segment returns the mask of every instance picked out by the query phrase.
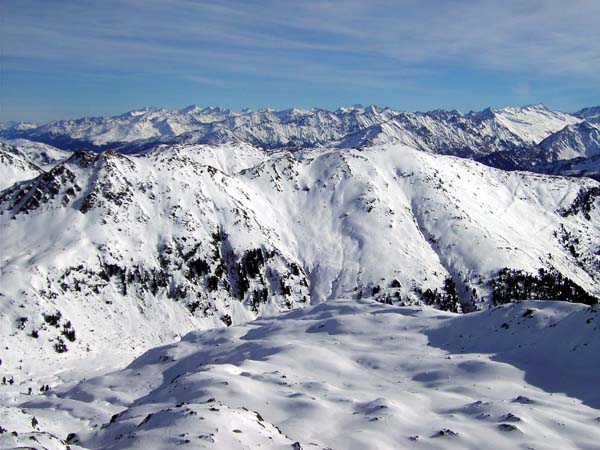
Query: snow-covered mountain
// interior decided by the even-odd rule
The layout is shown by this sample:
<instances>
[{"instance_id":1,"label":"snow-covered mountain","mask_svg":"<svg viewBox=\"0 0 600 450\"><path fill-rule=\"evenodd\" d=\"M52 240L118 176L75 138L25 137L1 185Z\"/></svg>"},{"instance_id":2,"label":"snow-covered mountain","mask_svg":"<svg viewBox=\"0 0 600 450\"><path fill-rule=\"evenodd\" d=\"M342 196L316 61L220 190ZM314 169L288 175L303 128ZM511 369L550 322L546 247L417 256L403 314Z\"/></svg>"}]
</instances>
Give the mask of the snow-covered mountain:
<instances>
[{"instance_id":1,"label":"snow-covered mountain","mask_svg":"<svg viewBox=\"0 0 600 450\"><path fill-rule=\"evenodd\" d=\"M584 108L580 110L573 114L573 115L580 118L592 123L600 123L600 106L595 106L597 107L592 107Z\"/></svg>"},{"instance_id":2,"label":"snow-covered mountain","mask_svg":"<svg viewBox=\"0 0 600 450\"><path fill-rule=\"evenodd\" d=\"M25 159L42 169L47 171L59 163L69 158L72 154L72 152L61 150L50 145L39 142L31 141L24 139L8 140L0 141L0 145L2 145L4 150L8 151L13 154Z\"/></svg>"},{"instance_id":3,"label":"snow-covered mountain","mask_svg":"<svg viewBox=\"0 0 600 450\"><path fill-rule=\"evenodd\" d=\"M28 159L21 156L14 146L13 147L2 142L0 142L0 191L4 190L18 182L21 181L35 178L42 173L42 170Z\"/></svg>"},{"instance_id":4,"label":"snow-covered mountain","mask_svg":"<svg viewBox=\"0 0 600 450\"><path fill-rule=\"evenodd\" d=\"M399 112L388 108L353 106L331 111L322 109L248 110L237 112L222 108L192 106L174 110L151 108L136 110L117 116L58 121L39 126L17 124L0 130L0 137L7 139L22 138L52 145L64 150L87 150L100 151L109 149L126 154L134 154L156 149L159 145L190 144L247 143L267 149L293 149L319 146L344 148L391 144L401 144L432 153L447 154L470 158L491 166L507 170L527 170L553 174L551 163L596 152L595 137L590 135L598 108L587 108L572 114L553 111L539 104L522 107L489 108L482 111L462 114L457 111L434 110L426 113ZM560 140L560 149L548 148L553 141L557 146Z\"/></svg>"},{"instance_id":5,"label":"snow-covered mountain","mask_svg":"<svg viewBox=\"0 0 600 450\"><path fill-rule=\"evenodd\" d=\"M567 126L580 122L580 119L571 115L551 110L541 104L522 107L509 107L501 109L489 109L479 113L471 113L472 117L491 129L500 132L507 130L524 142L530 144L538 144L544 139Z\"/></svg>"},{"instance_id":6,"label":"snow-covered mountain","mask_svg":"<svg viewBox=\"0 0 600 450\"><path fill-rule=\"evenodd\" d=\"M339 148L368 146L395 143L400 143L432 153L468 156L491 153L502 150L512 149L521 143L519 138L506 130L504 134L493 132L486 126L480 126L480 122L475 122L470 118L455 111L449 112L439 110L426 113L400 113L390 120L345 136L342 140L336 143Z\"/></svg>"},{"instance_id":7,"label":"snow-covered mountain","mask_svg":"<svg viewBox=\"0 0 600 450\"><path fill-rule=\"evenodd\" d=\"M291 109L281 111L267 110L234 112L220 108L201 108L193 105L179 110L149 108L129 112L119 116L87 118L52 122L33 129L4 130L3 135L10 137L21 137L53 144L60 148L81 149L96 149L113 148L118 145L125 147L124 143L142 145L148 142L161 142L213 143L235 140L272 148L299 146L305 147L329 143L349 133L389 120L396 112L386 108L369 107L365 108L359 106L331 111L316 109L309 110Z\"/></svg>"},{"instance_id":8,"label":"snow-covered mountain","mask_svg":"<svg viewBox=\"0 0 600 450\"><path fill-rule=\"evenodd\" d=\"M268 152L246 144L212 146L202 145L167 146L139 156L125 156L114 152L94 153L79 152L29 181L20 182L0 193L0 225L6 238L1 241L0 295L3 300L0 332L4 343L18 358L3 357L4 368L24 370L115 350L123 354L163 342L194 329L224 326L249 320L260 314L282 311L341 297L370 296L383 303L430 304L453 311L468 311L515 298L553 298L590 303L600 294L600 187L594 180L561 178L498 170L461 158L429 154L399 144L364 149L311 149L293 152Z\"/></svg>"},{"instance_id":9,"label":"snow-covered mountain","mask_svg":"<svg viewBox=\"0 0 600 450\"><path fill-rule=\"evenodd\" d=\"M388 143L402 143L437 153L464 155L482 155L536 144L566 126L581 122L583 118L550 110L541 104L517 108L489 109L464 115L458 112L437 110L426 113L409 113L396 111L386 108L354 106L331 111L320 109L303 110L291 109L281 111L267 110L233 112L223 108L202 108L192 106L178 110L150 108L133 111L117 116L58 121L30 129L3 130L2 135L9 137L22 137L55 145L61 148L80 150L85 149L115 149L127 152L150 148L158 143L202 143L245 142L265 148L278 148L328 146L348 147Z\"/></svg>"},{"instance_id":10,"label":"snow-covered mountain","mask_svg":"<svg viewBox=\"0 0 600 450\"><path fill-rule=\"evenodd\" d=\"M39 124L32 122L10 121L6 122L0 122L0 131L22 131L39 127Z\"/></svg>"},{"instance_id":11,"label":"snow-covered mountain","mask_svg":"<svg viewBox=\"0 0 600 450\"><path fill-rule=\"evenodd\" d=\"M600 155L600 127L587 121L573 125L569 125L540 142L540 147L546 151L553 160L568 160L576 158L587 158Z\"/></svg>"},{"instance_id":12,"label":"snow-covered mountain","mask_svg":"<svg viewBox=\"0 0 600 450\"><path fill-rule=\"evenodd\" d=\"M178 444L222 448L397 448L400 441L416 448L481 448L493 435L498 448L543 447L549 435L554 448L595 448L600 404L590 376L599 369L596 305L600 296L600 183L587 177L599 174L598 127L583 117L555 113L540 105L463 114L456 112L405 113L373 107L353 107L336 110L230 111L218 108L146 109L115 117L57 122L36 128L4 130L0 150L0 377L0 447L38 445L47 448L168 448ZM121 370L106 376L152 347L162 344ZM560 300L564 301L505 305L516 300ZM522 168L569 177L523 172ZM81 146L97 151L66 151Z\"/></svg>"}]
</instances>

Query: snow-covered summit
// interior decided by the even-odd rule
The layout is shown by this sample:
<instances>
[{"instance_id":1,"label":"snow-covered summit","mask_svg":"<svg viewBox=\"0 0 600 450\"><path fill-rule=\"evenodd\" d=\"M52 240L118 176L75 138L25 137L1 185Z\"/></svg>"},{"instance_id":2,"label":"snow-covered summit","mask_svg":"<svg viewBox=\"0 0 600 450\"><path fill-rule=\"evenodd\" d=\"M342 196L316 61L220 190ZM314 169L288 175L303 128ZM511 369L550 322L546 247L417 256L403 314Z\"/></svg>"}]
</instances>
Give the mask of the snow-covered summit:
<instances>
[{"instance_id":1,"label":"snow-covered summit","mask_svg":"<svg viewBox=\"0 0 600 450\"><path fill-rule=\"evenodd\" d=\"M538 144L550 135L564 128L565 126L580 122L582 120L568 114L550 110L542 104L538 104L521 107L509 107L498 109L491 109L485 118L480 114L474 114L475 117L485 123L493 129L499 127L507 130L524 142L530 144Z\"/></svg>"},{"instance_id":2,"label":"snow-covered summit","mask_svg":"<svg viewBox=\"0 0 600 450\"><path fill-rule=\"evenodd\" d=\"M14 147L7 145L6 143L0 142L0 191L12 186L17 182L34 178L42 173L41 169L26 158L13 151Z\"/></svg>"},{"instance_id":3,"label":"snow-covered summit","mask_svg":"<svg viewBox=\"0 0 600 450\"><path fill-rule=\"evenodd\" d=\"M540 147L544 149L555 160L566 160L583 157L587 158L600 155L600 126L589 122L585 121L576 124L567 126L558 132L551 135L540 143Z\"/></svg>"},{"instance_id":4,"label":"snow-covered summit","mask_svg":"<svg viewBox=\"0 0 600 450\"><path fill-rule=\"evenodd\" d=\"M191 139L198 143L222 142L225 135L232 139L269 148L294 147L308 147L349 141L353 135L363 132L373 135L369 128L382 126L393 120L391 128L402 127L402 134L410 137L398 139L398 132L382 130L384 136L376 142L402 142L408 139L417 139L427 133L428 143L445 140L450 135L453 142L462 142L464 154L466 150L477 153L476 147L492 139L512 145L526 145L537 144L546 137L568 125L580 122L581 118L550 110L542 105L488 109L463 115L455 111L436 110L426 113L405 113L375 106L364 107L360 105L339 108L334 111L319 109L290 109L279 111L269 109L234 112L223 108L192 105L178 110L147 108L133 111L117 116L57 121L34 128L5 130L3 134L40 140L51 143L71 141L71 148L83 149L86 145L104 148L108 146L152 140L167 142L187 142ZM462 150L448 145L434 151L459 154ZM471 135L471 139L464 139L463 134Z\"/></svg>"},{"instance_id":5,"label":"snow-covered summit","mask_svg":"<svg viewBox=\"0 0 600 450\"><path fill-rule=\"evenodd\" d=\"M313 149L270 153L249 144L164 146L142 155L127 156L114 152L79 152L48 170L0 192L0 225L7 239L1 240L0 296L4 299L0 331L4 343L17 353L30 355L25 359L2 358L6 368L38 366L111 350L125 352L172 340L174 336L198 328L221 327L246 321L262 314L286 310L341 297L372 297L383 303L426 304L454 311L471 311L514 298L553 298L590 303L600 294L599 248L600 242L600 189L594 180L561 178L493 169L466 159L426 153L403 145L386 145L364 149Z\"/></svg>"},{"instance_id":6,"label":"snow-covered summit","mask_svg":"<svg viewBox=\"0 0 600 450\"><path fill-rule=\"evenodd\" d=\"M572 114L575 116L585 120L589 122L596 123L600 123L600 106L595 106L597 107L592 107L584 108Z\"/></svg>"}]
</instances>

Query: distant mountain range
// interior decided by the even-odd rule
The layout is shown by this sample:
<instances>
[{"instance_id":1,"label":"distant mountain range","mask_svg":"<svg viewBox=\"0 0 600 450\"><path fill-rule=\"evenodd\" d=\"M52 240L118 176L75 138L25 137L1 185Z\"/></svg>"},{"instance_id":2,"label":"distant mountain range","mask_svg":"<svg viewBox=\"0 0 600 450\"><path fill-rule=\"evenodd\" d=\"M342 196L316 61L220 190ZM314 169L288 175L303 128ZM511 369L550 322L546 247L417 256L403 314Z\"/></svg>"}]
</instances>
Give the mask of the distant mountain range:
<instances>
[{"instance_id":1,"label":"distant mountain range","mask_svg":"<svg viewBox=\"0 0 600 450\"><path fill-rule=\"evenodd\" d=\"M511 170L527 170L562 174L563 160L600 156L600 107L586 108L571 114L553 111L542 105L491 109L463 114L456 111L402 112L387 108L354 106L331 111L322 109L250 110L235 112L228 109L192 106L176 110L149 108L133 111L118 116L56 121L40 126L21 123L4 124L0 129L0 137L7 139L21 138L49 144L63 150L86 150L99 151L109 149L128 154L151 150L162 144L212 144L234 142L244 142L266 149L325 147L349 148L394 143L400 143L432 153L455 155L477 160L491 166ZM589 167L580 159L576 173L594 177L599 176L593 163Z\"/></svg>"}]
</instances>

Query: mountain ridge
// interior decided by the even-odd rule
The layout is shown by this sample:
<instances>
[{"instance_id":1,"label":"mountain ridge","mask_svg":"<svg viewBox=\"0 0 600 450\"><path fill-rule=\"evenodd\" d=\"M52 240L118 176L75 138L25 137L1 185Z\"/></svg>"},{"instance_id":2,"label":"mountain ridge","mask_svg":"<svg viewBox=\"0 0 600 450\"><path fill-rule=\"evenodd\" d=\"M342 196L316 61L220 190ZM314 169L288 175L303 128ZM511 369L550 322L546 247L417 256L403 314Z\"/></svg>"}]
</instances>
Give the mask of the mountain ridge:
<instances>
[{"instance_id":1,"label":"mountain ridge","mask_svg":"<svg viewBox=\"0 0 600 450\"><path fill-rule=\"evenodd\" d=\"M392 399L400 381L419 395L417 405L430 398L436 406L419 410L437 418L435 426L394 421L394 430L410 436L409 443L425 438L432 448L485 442L491 432L509 449L522 437L531 443L560 416L572 427L592 413L562 391L594 407L600 399L581 388L592 384L582 371L571 379L542 377L536 367L541 360L557 373L572 365L593 371L598 327L594 319L600 295L600 184L591 178L600 172L600 155L594 152L596 124L535 106L501 113L490 110L465 116L457 112L403 113L359 107L340 110L339 115L294 109L236 116L223 109L186 108L183 114L207 116L206 135L183 131L176 140L147 138L103 151L70 151L22 138L0 141L0 226L6 239L0 239L0 363L5 382L0 388L0 445L16 446L35 441L48 448L147 446L151 442L226 446L236 442L296 449L311 443L354 445L344 434L308 437L286 413L251 399L236 401L247 377L269 380L266 385L251 383L270 402L297 406L313 418L314 401L333 407L350 427L367 420L374 437L379 425L407 415L365 384L338 404L329 400L348 388L348 368L387 378ZM216 367L218 395L200 388L189 407L170 396L173 388L188 392L187 379L205 380ZM162 116L165 110L149 109L121 116L121 128L96 128L102 132L147 133L142 118ZM555 438L569 448L596 442L592 425L578 426L577 431ZM450 408L447 400L475 382L472 393ZM527 405L538 400L552 406L544 414L532 413ZM503 397L487 389L500 373ZM533 350L540 346L561 361L545 360ZM172 120L156 129L173 133L181 123ZM338 338L353 350L340 355ZM391 449L408 436L395 433ZM281 388L302 384L280 398ZM197 414L206 428L197 436ZM164 434L165 422L180 438ZM486 437L472 431L476 423L486 431ZM253 367L265 363L263 372L252 375ZM262 142L285 143L284 147L257 145ZM141 356L122 371L107 374ZM283 357L274 370L268 361ZM525 142L547 135L538 145ZM486 366L489 351L497 361ZM209 121L224 116L220 126ZM293 439L277 430L291 430ZM101 121L88 120L94 130ZM358 440L367 448L373 440ZM209 134L215 142L201 143ZM440 323L453 324L439 332ZM137 129L125 124L138 120Z\"/></svg>"},{"instance_id":2,"label":"mountain ridge","mask_svg":"<svg viewBox=\"0 0 600 450\"><path fill-rule=\"evenodd\" d=\"M488 108L481 111L463 114L457 111L436 110L412 113L377 107L356 105L331 111L319 108L305 109L291 108L279 111L271 109L233 111L219 107L201 107L194 105L179 109L145 108L110 117L96 117L58 121L35 127L28 126L0 129L0 138L22 138L53 145L64 150L113 150L127 154L149 151L160 145L247 143L271 150L334 146L340 148L400 143L429 152L455 155L473 159L501 169L557 172L563 165L547 168L548 164L600 152L599 143L589 136L597 108L587 108L572 114L553 111L541 104L520 107ZM569 128L571 135L562 150L548 149L548 142L560 140L560 133L566 134ZM579 172L596 178L600 177L592 163L587 170Z\"/></svg>"},{"instance_id":3,"label":"mountain ridge","mask_svg":"<svg viewBox=\"0 0 600 450\"><path fill-rule=\"evenodd\" d=\"M107 350L106 344L119 335L124 347L155 345L195 328L210 328L243 322L262 314L290 309L341 297L372 297L383 303L426 304L453 311L470 311L503 301L507 295L541 298L546 296L592 303L599 294L600 189L594 181L497 170L462 158L427 153L401 145L386 145L364 149L308 149L300 151L268 152L247 144L166 146L137 156L110 152L79 152L33 179L20 182L0 193L0 225L11 238L0 243L3 257L0 294L7 301L3 315L6 344L40 356L36 364L51 363L48 352L68 350L68 356ZM16 362L5 358L4 364L11 368ZM512 285L518 279L526 280L518 288ZM78 339L67 341L72 329Z\"/></svg>"}]
</instances>

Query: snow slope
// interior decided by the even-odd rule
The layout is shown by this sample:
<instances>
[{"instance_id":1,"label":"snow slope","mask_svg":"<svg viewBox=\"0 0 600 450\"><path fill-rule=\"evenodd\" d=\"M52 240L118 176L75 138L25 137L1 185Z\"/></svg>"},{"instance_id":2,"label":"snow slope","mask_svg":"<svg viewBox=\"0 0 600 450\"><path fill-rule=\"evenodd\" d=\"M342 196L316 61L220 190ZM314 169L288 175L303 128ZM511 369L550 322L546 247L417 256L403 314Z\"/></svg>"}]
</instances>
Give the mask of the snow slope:
<instances>
[{"instance_id":1,"label":"snow slope","mask_svg":"<svg viewBox=\"0 0 600 450\"><path fill-rule=\"evenodd\" d=\"M18 156L14 151L13 153L14 148L5 144L0 141L0 191L8 188L12 186L17 182L34 178L41 174L42 170L25 158Z\"/></svg>"},{"instance_id":2,"label":"snow slope","mask_svg":"<svg viewBox=\"0 0 600 450\"><path fill-rule=\"evenodd\" d=\"M588 158L600 155L600 127L588 122L582 122L575 125L570 125L543 140L540 145L551 157L554 160L566 160L583 157Z\"/></svg>"},{"instance_id":3,"label":"snow slope","mask_svg":"<svg viewBox=\"0 0 600 450\"><path fill-rule=\"evenodd\" d=\"M541 104L522 107L510 107L492 110L494 125L504 127L525 142L530 143L537 144L552 134L560 130L569 125L576 124L582 120L571 115L551 110Z\"/></svg>"},{"instance_id":4,"label":"snow slope","mask_svg":"<svg viewBox=\"0 0 600 450\"><path fill-rule=\"evenodd\" d=\"M564 120L540 107L500 114L496 109L475 116L443 111L411 114L356 107L329 113L313 110L266 111L236 115L227 110L188 108L169 115L169 132L191 142L180 116L201 120L223 144L153 144L151 149L128 156L114 151L66 153L47 145L21 140L0 144L0 191L0 375L8 380L0 386L0 447L89 448L170 448L176 445L205 448L483 448L492 440L495 448L597 448L600 399L593 388L600 363L598 308L564 302L528 302L487 309L492 305L520 299L557 299L592 304L600 295L600 184L593 180L504 171L443 153L491 155L534 137L528 123L535 113L547 119L547 132ZM138 137L155 134L166 111L145 109L121 118L125 133L131 120L139 122ZM334 147L266 149L239 140L285 145L332 140ZM592 167L596 155L547 168L561 173ZM589 126L583 122L556 132L549 140ZM93 119L92 126L105 126L103 119ZM114 128L102 128L112 140ZM463 316L451 312L480 311Z\"/></svg>"},{"instance_id":5,"label":"snow slope","mask_svg":"<svg viewBox=\"0 0 600 450\"><path fill-rule=\"evenodd\" d=\"M592 123L600 123L600 107L596 106L597 107L592 107L584 108L572 114L573 116L578 117Z\"/></svg>"},{"instance_id":6,"label":"snow slope","mask_svg":"<svg viewBox=\"0 0 600 450\"><path fill-rule=\"evenodd\" d=\"M4 149L20 157L29 161L40 168L45 171L49 170L57 164L67 159L71 156L71 152L61 150L55 147L39 142L31 141L24 139L16 139L12 140L4 140L3 144Z\"/></svg>"},{"instance_id":7,"label":"snow slope","mask_svg":"<svg viewBox=\"0 0 600 450\"><path fill-rule=\"evenodd\" d=\"M0 446L25 445L31 433L63 440L62 449L68 434L71 448L257 448L290 449L307 448L382 449L493 449L596 449L600 436L600 404L595 377L600 369L600 310L596 307L548 301L515 303L464 316L425 308L386 306L368 299L337 300L225 329L192 332L176 343L152 349L123 369L74 384L55 386L43 395L15 395L13 406L4 409L0 422L8 432L0 435ZM29 423L32 417L37 419L36 431Z\"/></svg>"},{"instance_id":8,"label":"snow slope","mask_svg":"<svg viewBox=\"0 0 600 450\"><path fill-rule=\"evenodd\" d=\"M268 153L247 144L234 145L165 147L143 155L127 157L113 152L76 154L33 180L15 185L0 194L0 225L7 239L0 240L0 333L6 349L0 354L5 371L22 378L44 366L50 373L57 367L74 368L82 358L91 360L115 351L124 360L153 345L168 342L194 329L226 326L269 314L341 297L373 297L383 303L436 305L445 309L470 311L504 299L512 278L500 271L505 268L524 271L535 278L543 268L547 283L534 279L508 295L528 298L560 294L564 300L588 302L600 294L600 187L595 181L496 170L465 159L429 154L396 144L364 149L321 149Z\"/></svg>"}]
</instances>

